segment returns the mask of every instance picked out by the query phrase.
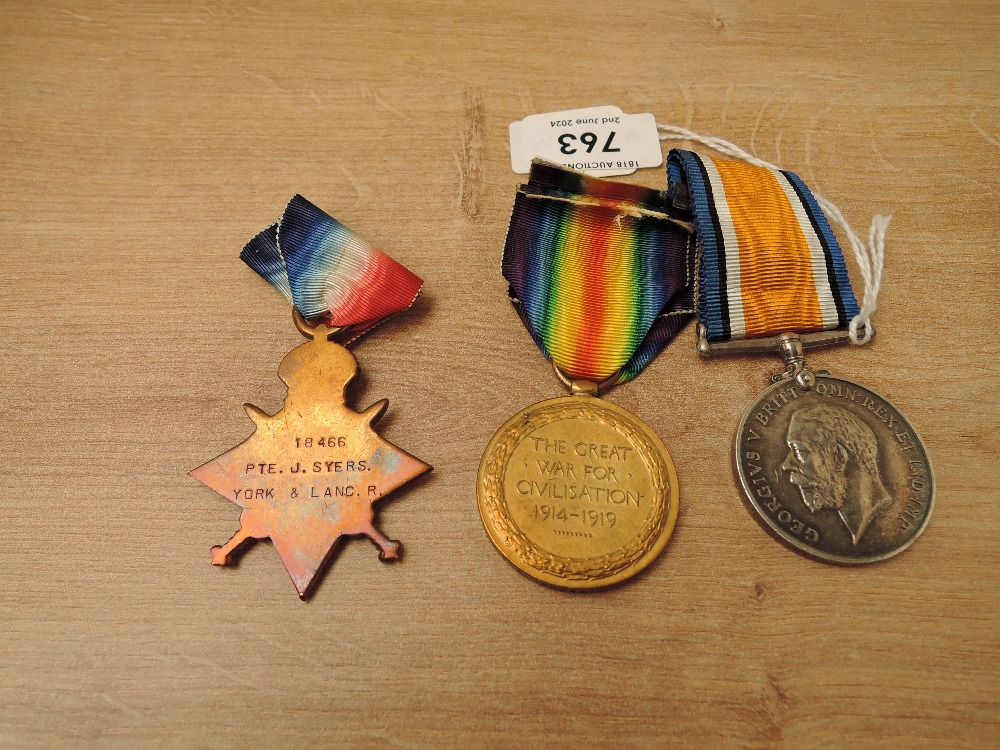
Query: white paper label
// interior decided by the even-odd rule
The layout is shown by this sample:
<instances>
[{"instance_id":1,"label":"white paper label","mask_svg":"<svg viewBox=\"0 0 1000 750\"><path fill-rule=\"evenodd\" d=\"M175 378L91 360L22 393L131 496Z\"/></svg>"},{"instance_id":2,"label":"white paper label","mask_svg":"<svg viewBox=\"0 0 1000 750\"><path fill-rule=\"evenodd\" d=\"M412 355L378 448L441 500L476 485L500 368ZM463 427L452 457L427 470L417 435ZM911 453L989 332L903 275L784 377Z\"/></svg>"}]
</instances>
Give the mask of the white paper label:
<instances>
[{"instance_id":1,"label":"white paper label","mask_svg":"<svg viewBox=\"0 0 1000 750\"><path fill-rule=\"evenodd\" d=\"M514 173L528 173L532 159L537 157L596 176L610 176L631 174L638 168L661 166L663 157L654 116L650 113L626 114L616 106L600 106L572 110L532 115L510 124L511 163Z\"/></svg>"}]
</instances>

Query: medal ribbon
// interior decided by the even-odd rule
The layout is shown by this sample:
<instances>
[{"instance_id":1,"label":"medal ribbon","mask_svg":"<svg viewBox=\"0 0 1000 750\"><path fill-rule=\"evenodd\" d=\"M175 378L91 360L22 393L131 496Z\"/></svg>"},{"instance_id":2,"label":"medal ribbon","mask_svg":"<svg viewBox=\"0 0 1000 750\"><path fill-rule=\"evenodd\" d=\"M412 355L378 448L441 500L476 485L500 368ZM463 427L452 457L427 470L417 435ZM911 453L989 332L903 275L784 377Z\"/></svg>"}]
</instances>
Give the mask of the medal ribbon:
<instances>
[{"instance_id":1,"label":"medal ribbon","mask_svg":"<svg viewBox=\"0 0 1000 750\"><path fill-rule=\"evenodd\" d=\"M537 160L532 165L528 183L518 188L506 240L502 268L513 304L541 351L569 378L601 383L620 371L620 382L635 377L678 332L694 312L692 286L694 255L687 216L671 206L664 192L592 177Z\"/></svg>"},{"instance_id":2,"label":"medal ribbon","mask_svg":"<svg viewBox=\"0 0 1000 750\"><path fill-rule=\"evenodd\" d=\"M691 208L700 249L698 315L710 343L794 332L846 329L859 311L839 244L814 196L797 175L787 171L735 161L705 157L689 151L672 149L668 157L668 192L676 206Z\"/></svg>"},{"instance_id":3,"label":"medal ribbon","mask_svg":"<svg viewBox=\"0 0 1000 750\"><path fill-rule=\"evenodd\" d=\"M351 327L345 340L352 341L385 319L410 307L422 286L422 280L392 258L328 215L299 194L289 202L279 222L268 227L248 242L239 257L291 302L307 320L335 327Z\"/></svg>"}]
</instances>

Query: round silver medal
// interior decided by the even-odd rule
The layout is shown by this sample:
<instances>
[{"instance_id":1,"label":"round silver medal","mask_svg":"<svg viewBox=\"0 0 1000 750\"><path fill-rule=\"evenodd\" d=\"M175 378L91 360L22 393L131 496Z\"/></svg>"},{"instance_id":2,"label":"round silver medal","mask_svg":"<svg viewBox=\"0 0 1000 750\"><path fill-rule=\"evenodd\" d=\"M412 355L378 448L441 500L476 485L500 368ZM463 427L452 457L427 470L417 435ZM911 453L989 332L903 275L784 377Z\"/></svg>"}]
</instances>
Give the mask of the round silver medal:
<instances>
[{"instance_id":1,"label":"round silver medal","mask_svg":"<svg viewBox=\"0 0 1000 750\"><path fill-rule=\"evenodd\" d=\"M891 403L877 393L850 381L816 372L810 388L804 389L792 378L783 378L771 386L748 408L741 421L735 442L735 467L753 515L769 533L795 551L823 561L842 564L861 564L884 560L909 547L926 527L933 507L934 484L931 466L925 447L913 427Z\"/></svg>"}]
</instances>

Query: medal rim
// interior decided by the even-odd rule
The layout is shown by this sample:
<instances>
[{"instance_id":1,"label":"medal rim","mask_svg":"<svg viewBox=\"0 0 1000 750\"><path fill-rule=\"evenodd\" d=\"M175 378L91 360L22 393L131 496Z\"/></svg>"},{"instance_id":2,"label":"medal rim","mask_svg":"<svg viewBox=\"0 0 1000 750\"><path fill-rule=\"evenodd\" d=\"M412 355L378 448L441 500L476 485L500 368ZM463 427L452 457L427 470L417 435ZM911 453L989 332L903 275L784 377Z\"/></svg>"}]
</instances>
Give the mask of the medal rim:
<instances>
[{"instance_id":1,"label":"medal rim","mask_svg":"<svg viewBox=\"0 0 1000 750\"><path fill-rule=\"evenodd\" d=\"M527 576L550 587L571 591L592 590L613 586L632 578L647 568L663 551L673 534L679 510L679 485L676 472L671 456L660 438L646 423L626 409L606 400L586 395L567 395L541 401L523 408L510 417L492 436L483 453L477 477L477 504L483 525L493 545L507 561ZM560 403L579 404L596 402L599 408L608 410L624 421L634 424L651 442L663 464L664 484L663 502L665 507L661 526L653 541L633 564L610 575L596 578L562 578L533 566L502 540L493 520L491 511L486 507L487 492L486 487L489 458L510 428L529 414ZM579 563L580 558L564 558L545 551L557 559ZM499 500L506 507L506 500L501 496ZM508 512L507 522L514 523ZM627 544L617 550L627 549Z\"/></svg>"},{"instance_id":2,"label":"medal rim","mask_svg":"<svg viewBox=\"0 0 1000 750\"><path fill-rule=\"evenodd\" d=\"M771 392L790 385L786 378L775 382L760 393L746 408L741 418L733 438L732 461L733 471L741 490L740 497L750 514L771 537L787 548L805 557L824 563L852 567L881 562L896 556L910 547L923 533L929 522L934 510L936 491L935 473L931 457L921 437L908 418L894 403L877 391L855 381L826 373L816 372L817 383L820 379L838 381L866 391L892 407L905 423L922 452L926 462L930 490L927 511L915 532L902 544L883 554L852 557L801 546L798 539L789 535L756 505L744 474L740 458L740 440L748 421L760 403L766 401Z\"/></svg>"}]
</instances>

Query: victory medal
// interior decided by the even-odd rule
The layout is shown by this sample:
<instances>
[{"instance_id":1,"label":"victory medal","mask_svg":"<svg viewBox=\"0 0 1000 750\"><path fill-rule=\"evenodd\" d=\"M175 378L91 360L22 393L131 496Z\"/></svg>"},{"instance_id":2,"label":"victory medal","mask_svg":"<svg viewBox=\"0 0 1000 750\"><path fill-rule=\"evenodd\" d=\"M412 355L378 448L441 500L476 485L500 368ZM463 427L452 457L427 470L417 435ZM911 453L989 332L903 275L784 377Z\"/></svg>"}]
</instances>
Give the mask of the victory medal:
<instances>
[{"instance_id":1,"label":"victory medal","mask_svg":"<svg viewBox=\"0 0 1000 750\"><path fill-rule=\"evenodd\" d=\"M298 195L287 206L280 223L263 231L245 247L240 257L293 303L293 322L307 340L283 357L278 374L289 390L282 410L272 416L247 403L244 407L257 428L247 440L189 474L242 508L239 530L226 544L212 548L212 563L227 566L238 548L251 539L270 538L301 598L308 595L341 536L364 535L373 541L382 560L396 559L401 544L384 536L374 525L374 502L432 468L379 436L372 427L389 405L385 398L359 414L345 404L345 388L358 372L357 361L345 345L387 317L412 305L422 283L416 276Z\"/></svg>"},{"instance_id":2,"label":"victory medal","mask_svg":"<svg viewBox=\"0 0 1000 750\"><path fill-rule=\"evenodd\" d=\"M536 160L527 183L518 189L505 246L503 268L511 300L534 339L571 395L539 402L511 417L495 434L483 455L478 478L478 504L485 527L496 548L518 569L544 583L568 589L598 588L623 581L649 565L661 553L673 530L678 510L677 478L669 454L654 432L630 412L597 397L603 389L636 376L681 328L692 312L693 237L681 214L666 205L662 192L593 178Z\"/></svg>"},{"instance_id":3,"label":"victory medal","mask_svg":"<svg viewBox=\"0 0 1000 750\"><path fill-rule=\"evenodd\" d=\"M875 217L868 251L846 224L836 207L825 201L824 208L849 234L866 282L864 305L860 308L854 296L841 250L817 199L796 175L750 157L731 144L703 141L754 163L715 159L676 149L668 155L669 192L676 205L692 209L699 246L698 350L702 354L772 352L783 354L786 367L747 409L736 432L733 463L752 515L778 540L801 554L831 563L860 564L889 558L909 546L927 525L933 502L933 481L929 457L915 429L888 400L863 386L808 367L803 349L849 342L865 344L875 336L870 317L879 285L886 218Z\"/></svg>"}]
</instances>

